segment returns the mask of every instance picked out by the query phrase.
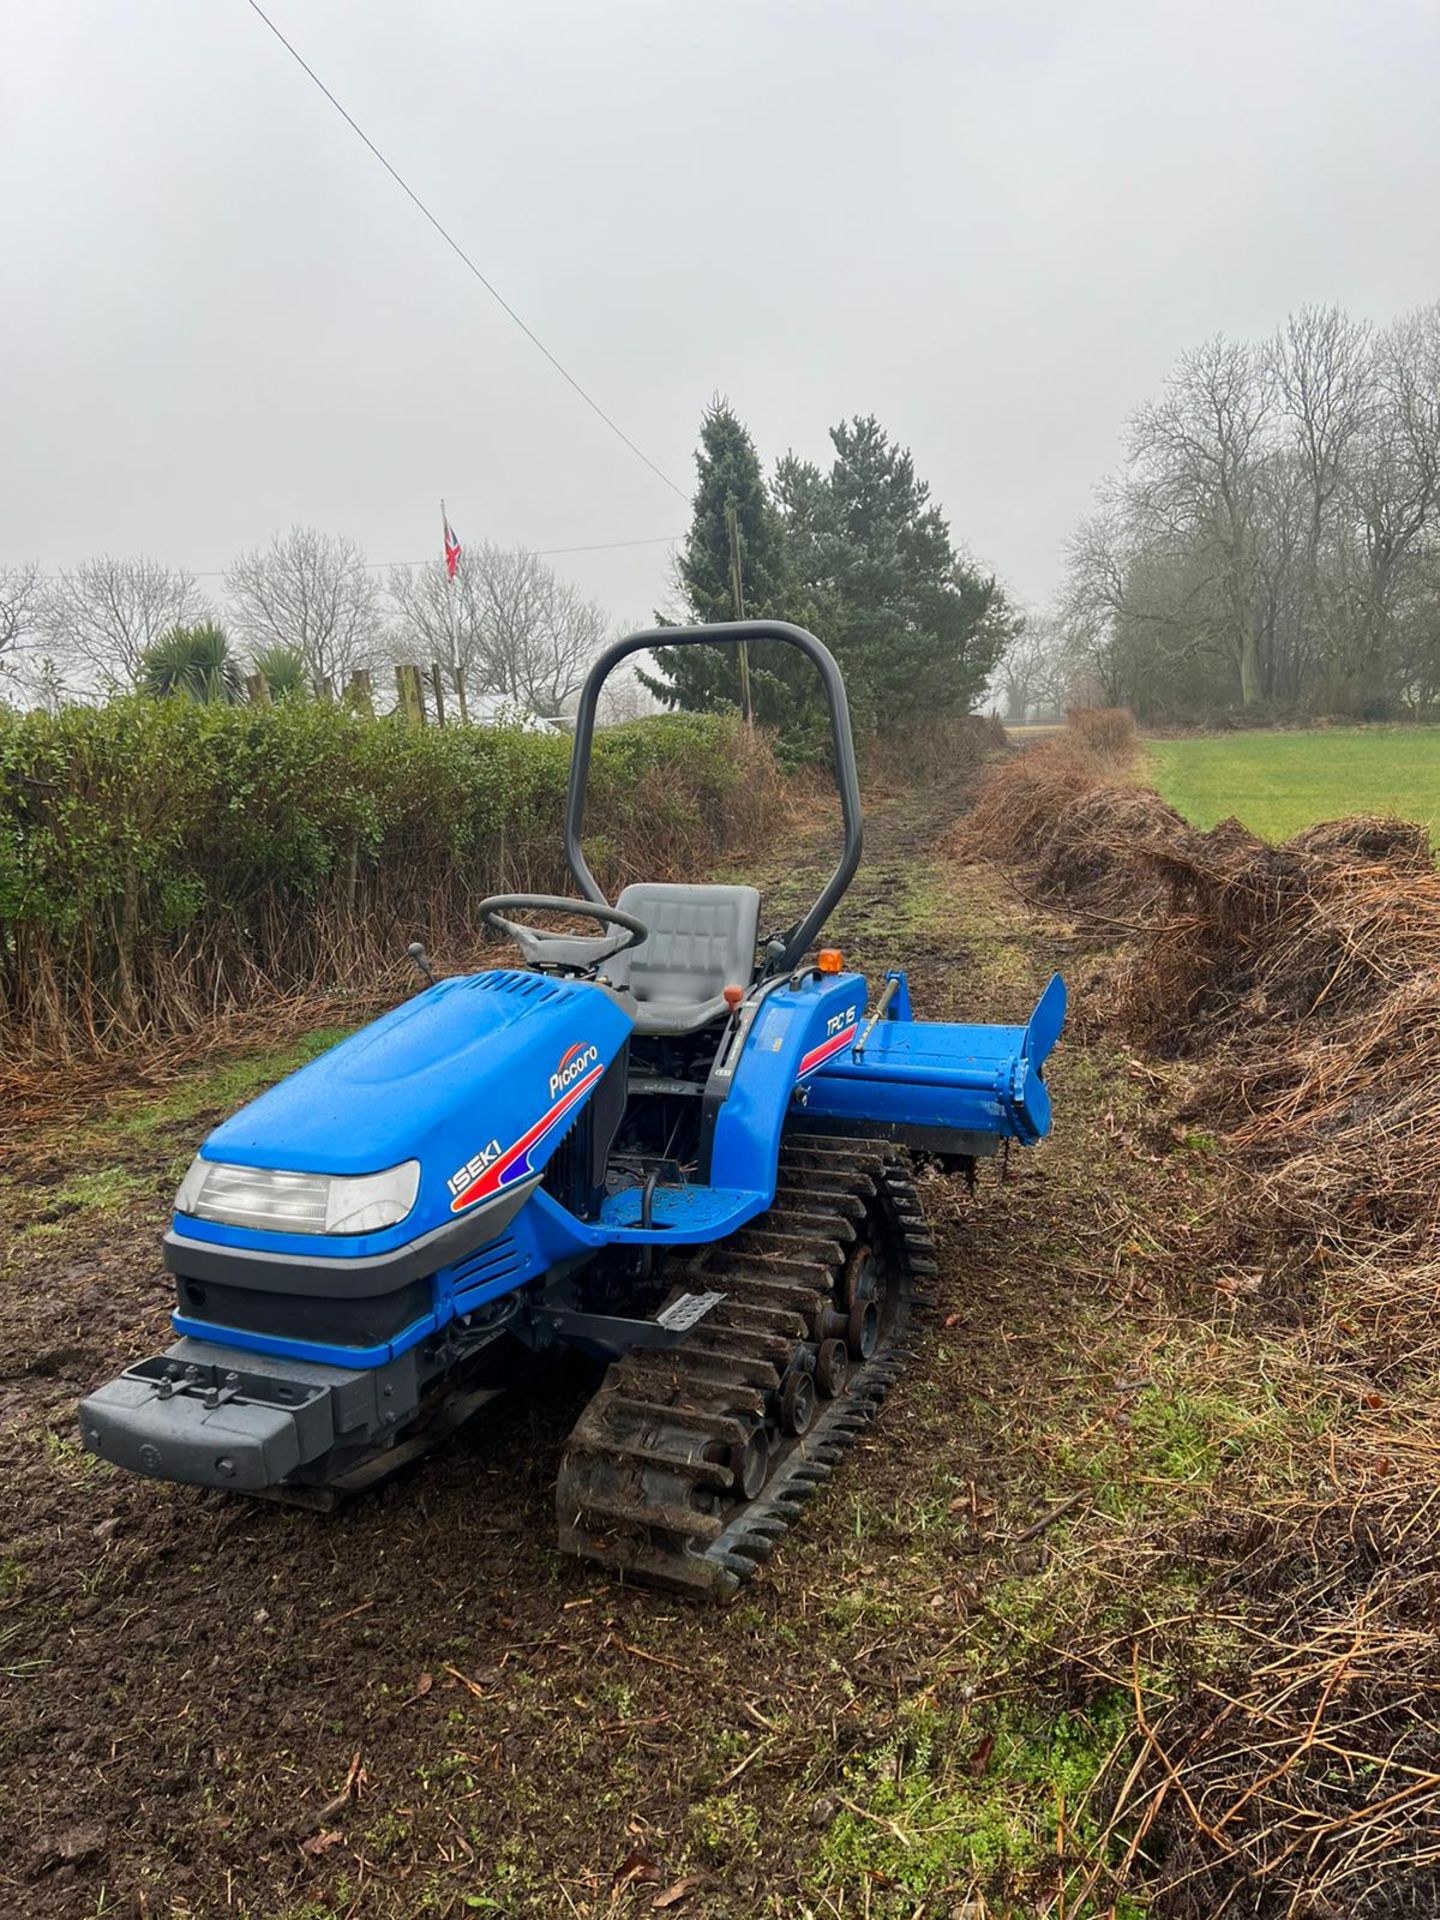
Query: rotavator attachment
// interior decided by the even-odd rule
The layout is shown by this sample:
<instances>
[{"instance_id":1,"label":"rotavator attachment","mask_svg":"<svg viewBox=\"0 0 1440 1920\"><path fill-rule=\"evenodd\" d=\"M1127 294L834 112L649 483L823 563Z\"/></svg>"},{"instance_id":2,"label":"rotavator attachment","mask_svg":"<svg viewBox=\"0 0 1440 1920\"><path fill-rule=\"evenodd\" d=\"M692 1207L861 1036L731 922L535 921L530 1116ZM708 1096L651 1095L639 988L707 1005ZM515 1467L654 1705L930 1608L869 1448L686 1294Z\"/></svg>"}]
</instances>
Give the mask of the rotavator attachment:
<instances>
[{"instance_id":1,"label":"rotavator attachment","mask_svg":"<svg viewBox=\"0 0 1440 1920\"><path fill-rule=\"evenodd\" d=\"M724 1599L763 1562L882 1400L905 1355L901 1335L937 1263L914 1182L914 1162L965 1172L1008 1140L1033 1146L1051 1126L1044 1064L1062 1028L1066 993L1057 975L1023 1027L916 1021L903 971L887 972L871 1004L865 979L815 943L862 857L860 799L844 689L833 657L810 633L781 622L637 633L599 658L580 698L565 819L565 849L579 898L510 895L483 903L481 921L515 941L523 965L440 979L243 1108L205 1140L179 1191L163 1257L175 1280L174 1345L91 1393L79 1407L84 1445L137 1474L330 1506L424 1454L513 1380L515 1350L578 1349L606 1368L558 1463L557 1514L561 1545L624 1574ZM633 882L610 904L582 852L583 807L600 690L611 669L640 649L742 642L791 645L813 662L826 692L844 850L814 904L794 923L765 932L754 887ZM533 925L554 912L588 923L581 933Z\"/></svg>"}]
</instances>

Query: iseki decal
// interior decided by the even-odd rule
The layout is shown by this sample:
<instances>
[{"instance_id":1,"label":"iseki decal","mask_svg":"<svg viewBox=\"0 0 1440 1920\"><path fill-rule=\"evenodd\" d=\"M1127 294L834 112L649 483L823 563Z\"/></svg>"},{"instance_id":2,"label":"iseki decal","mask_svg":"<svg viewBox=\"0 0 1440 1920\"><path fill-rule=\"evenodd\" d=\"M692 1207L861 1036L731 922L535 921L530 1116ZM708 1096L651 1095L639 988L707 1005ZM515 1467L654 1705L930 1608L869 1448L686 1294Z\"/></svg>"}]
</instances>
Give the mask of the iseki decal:
<instances>
[{"instance_id":1,"label":"iseki decal","mask_svg":"<svg viewBox=\"0 0 1440 1920\"><path fill-rule=\"evenodd\" d=\"M494 1139L449 1179L452 1213L459 1213L537 1174L541 1151L565 1119L604 1072L596 1044L576 1043L565 1052L549 1079L550 1108L515 1142L505 1149Z\"/></svg>"},{"instance_id":2,"label":"iseki decal","mask_svg":"<svg viewBox=\"0 0 1440 1920\"><path fill-rule=\"evenodd\" d=\"M799 1077L803 1077L819 1068L826 1061L852 1043L856 1026L858 1007L852 1004L848 1009L826 1019L827 1038L803 1056L798 1071Z\"/></svg>"},{"instance_id":3,"label":"iseki decal","mask_svg":"<svg viewBox=\"0 0 1440 1920\"><path fill-rule=\"evenodd\" d=\"M493 1139L464 1165L449 1177L447 1184L452 1197L459 1195L498 1158L501 1152L500 1140Z\"/></svg>"}]
</instances>

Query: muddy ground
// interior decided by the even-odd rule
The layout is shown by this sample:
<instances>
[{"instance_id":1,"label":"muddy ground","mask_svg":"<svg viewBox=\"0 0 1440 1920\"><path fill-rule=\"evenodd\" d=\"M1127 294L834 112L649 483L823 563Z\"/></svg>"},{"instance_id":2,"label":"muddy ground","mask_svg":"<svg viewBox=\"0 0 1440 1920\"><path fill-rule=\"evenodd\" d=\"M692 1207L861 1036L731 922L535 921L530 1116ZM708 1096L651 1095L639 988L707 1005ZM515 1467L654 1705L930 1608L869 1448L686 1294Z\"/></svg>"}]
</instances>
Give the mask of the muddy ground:
<instances>
[{"instance_id":1,"label":"muddy ground","mask_svg":"<svg viewBox=\"0 0 1440 1920\"><path fill-rule=\"evenodd\" d=\"M156 1247L177 1177L202 1134L234 1099L297 1058L295 1050L183 1075L162 1093L53 1096L51 1119L14 1143L0 1180L0 1912L22 1916L253 1916L253 1920L504 1915L933 1916L1030 1913L1083 1870L1094 1885L1068 1912L1139 1914L1143 1860L1119 1884L1092 1872L1088 1785L1123 1738L1110 1693L1046 1681L1044 1616L1067 1565L1053 1551L1106 1505L1093 1450L1145 1481L1157 1467L1126 1430L1157 1343L1145 1274L1160 1220L1193 1216L1205 1175L1198 1156L1157 1154L1146 1133L1155 1079L1080 1026L1054 1060L1055 1138L1041 1150L984 1167L976 1190L930 1173L923 1188L940 1244L939 1305L910 1373L760 1581L725 1613L618 1586L553 1551L552 1487L560 1444L592 1382L578 1363L557 1368L400 1484L329 1518L124 1477L79 1451L72 1418L78 1395L165 1340L168 1293ZM1054 965L1086 971L1084 939L940 851L963 796L956 788L873 808L865 866L835 929L853 963L908 966L919 1013L1022 1020ZM816 845L772 878L771 900L816 882L825 851ZM1084 1575L1094 1606L1110 1605L1102 1553Z\"/></svg>"}]
</instances>

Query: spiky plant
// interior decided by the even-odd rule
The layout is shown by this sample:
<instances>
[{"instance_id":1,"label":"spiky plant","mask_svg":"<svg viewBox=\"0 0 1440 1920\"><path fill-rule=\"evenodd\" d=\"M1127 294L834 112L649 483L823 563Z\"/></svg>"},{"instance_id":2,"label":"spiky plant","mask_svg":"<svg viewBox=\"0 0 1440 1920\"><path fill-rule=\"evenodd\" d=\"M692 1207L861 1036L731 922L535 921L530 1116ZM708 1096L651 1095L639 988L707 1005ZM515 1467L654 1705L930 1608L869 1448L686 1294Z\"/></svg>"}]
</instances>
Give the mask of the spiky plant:
<instances>
[{"instance_id":1,"label":"spiky plant","mask_svg":"<svg viewBox=\"0 0 1440 1920\"><path fill-rule=\"evenodd\" d=\"M257 653L254 658L254 668L266 681L272 700L306 696L310 690L304 658L297 649L276 643Z\"/></svg>"},{"instance_id":2,"label":"spiky plant","mask_svg":"<svg viewBox=\"0 0 1440 1920\"><path fill-rule=\"evenodd\" d=\"M210 621L190 627L177 626L165 634L141 655L140 689L157 698L180 695L199 702L236 703L242 696L242 673L222 628Z\"/></svg>"}]
</instances>

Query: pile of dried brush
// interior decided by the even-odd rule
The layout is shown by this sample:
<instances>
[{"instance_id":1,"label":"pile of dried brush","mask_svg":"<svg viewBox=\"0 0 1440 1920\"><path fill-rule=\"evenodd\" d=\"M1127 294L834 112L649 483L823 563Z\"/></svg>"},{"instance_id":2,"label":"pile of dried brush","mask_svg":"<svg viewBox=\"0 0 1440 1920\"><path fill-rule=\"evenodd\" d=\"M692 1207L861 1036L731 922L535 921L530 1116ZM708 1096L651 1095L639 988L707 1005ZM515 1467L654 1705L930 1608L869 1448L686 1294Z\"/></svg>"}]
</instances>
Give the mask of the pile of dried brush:
<instances>
[{"instance_id":1,"label":"pile of dried brush","mask_svg":"<svg viewBox=\"0 0 1440 1920\"><path fill-rule=\"evenodd\" d=\"M1127 1039L1197 1063L1196 1089L1184 1115L1219 1130L1235 1167L1234 1207L1224 1232L1300 1282L1290 1323L1310 1374L1353 1411L1319 1438L1302 1492L1196 1517L1169 1533L1162 1550L1210 1575L1197 1609L1227 1623L1246 1652L1230 1672L1208 1672L1166 1699L1147 1698L1139 1676L1164 1662L1173 1629L1140 1636L1132 1648L1136 1739L1114 1780L1111 1861L1144 1862L1149 1913L1198 1920L1225 1913L1325 1916L1440 1912L1440 1066L1440 879L1421 828L1368 817L1315 827L1274 848L1231 821L1201 833L1165 806L1112 751L1098 753L1074 730L995 769L955 850L1025 862L1029 885L1070 912L1123 921L1129 933L1108 976L1114 1015Z\"/></svg>"},{"instance_id":2,"label":"pile of dried brush","mask_svg":"<svg viewBox=\"0 0 1440 1920\"><path fill-rule=\"evenodd\" d=\"M1162 1051L1207 1062L1203 1103L1287 1208L1314 1226L1435 1227L1440 1211L1440 880L1422 827L1368 816L1314 827L1277 848L1230 820L1206 832L1191 827L1109 753L1098 754L1073 732L995 767L954 844L958 853L1024 861L1038 893L1107 921L1119 914L1135 936L1116 978L1120 1015L1132 1036Z\"/></svg>"},{"instance_id":3,"label":"pile of dried brush","mask_svg":"<svg viewBox=\"0 0 1440 1920\"><path fill-rule=\"evenodd\" d=\"M1132 716L1125 710L1083 709L1073 711L1064 733L987 768L974 805L951 837L951 850L960 858L1024 862L1042 893L1054 901L1095 910L1097 918L1136 909L1136 853L1141 845L1161 845L1191 830L1150 791L1136 785L1132 769L1138 743Z\"/></svg>"},{"instance_id":4,"label":"pile of dried brush","mask_svg":"<svg viewBox=\"0 0 1440 1920\"><path fill-rule=\"evenodd\" d=\"M1109 1810L1112 1857L1148 1860L1148 1912L1158 1920L1211 1920L1218 1915L1384 1916L1440 1913L1440 1732L1434 1705L1440 1686L1440 1555L1436 1549L1440 1455L1433 1423L1409 1434L1410 1458L1393 1462L1391 1477L1344 1492L1338 1482L1280 1513L1239 1511L1198 1522L1172 1546L1199 1566L1223 1567L1200 1607L1245 1649L1229 1669L1199 1676L1170 1699L1145 1698L1137 1675L1166 1652L1163 1634L1137 1636L1131 1677L1139 1736ZM1352 1463L1335 1461L1343 1480Z\"/></svg>"}]
</instances>

